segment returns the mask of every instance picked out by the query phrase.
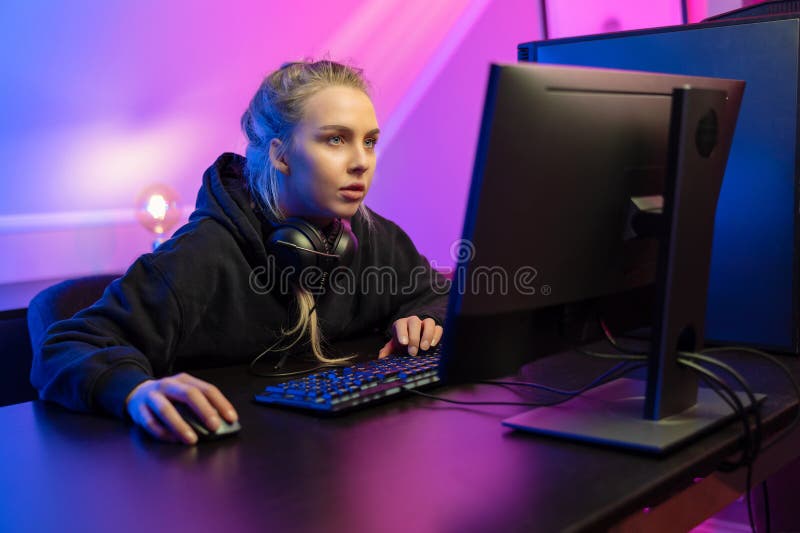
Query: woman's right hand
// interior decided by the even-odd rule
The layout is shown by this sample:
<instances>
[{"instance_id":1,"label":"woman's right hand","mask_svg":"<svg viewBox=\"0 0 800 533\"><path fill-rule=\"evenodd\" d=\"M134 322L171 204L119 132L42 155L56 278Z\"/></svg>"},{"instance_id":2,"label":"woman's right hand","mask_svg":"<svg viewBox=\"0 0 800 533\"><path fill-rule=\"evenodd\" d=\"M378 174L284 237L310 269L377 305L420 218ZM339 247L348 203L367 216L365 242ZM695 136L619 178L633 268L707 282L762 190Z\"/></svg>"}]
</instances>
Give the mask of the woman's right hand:
<instances>
[{"instance_id":1,"label":"woman's right hand","mask_svg":"<svg viewBox=\"0 0 800 533\"><path fill-rule=\"evenodd\" d=\"M126 398L126 408L134 422L143 428L151 435L160 440L172 442L182 442L189 445L197 443L198 436L180 415L172 403L179 402L187 405L212 432L220 426L220 414L229 424L234 422L239 418L234 408L216 386L184 373L177 375L146 381L137 386Z\"/></svg>"}]
</instances>

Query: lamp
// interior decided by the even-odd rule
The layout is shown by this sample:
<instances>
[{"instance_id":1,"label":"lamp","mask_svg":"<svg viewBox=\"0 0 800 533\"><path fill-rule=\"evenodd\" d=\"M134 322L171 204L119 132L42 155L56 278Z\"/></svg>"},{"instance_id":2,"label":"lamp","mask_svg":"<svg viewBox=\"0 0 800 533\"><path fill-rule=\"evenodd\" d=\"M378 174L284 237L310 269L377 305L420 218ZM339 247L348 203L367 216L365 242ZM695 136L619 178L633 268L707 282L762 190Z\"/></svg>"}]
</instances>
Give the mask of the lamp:
<instances>
[{"instance_id":1,"label":"lamp","mask_svg":"<svg viewBox=\"0 0 800 533\"><path fill-rule=\"evenodd\" d=\"M153 244L153 251L166 240L165 233L175 226L181 215L178 203L178 195L171 187L161 184L154 184L146 188L139 194L136 204L136 213L138 221L147 229L156 235Z\"/></svg>"}]
</instances>

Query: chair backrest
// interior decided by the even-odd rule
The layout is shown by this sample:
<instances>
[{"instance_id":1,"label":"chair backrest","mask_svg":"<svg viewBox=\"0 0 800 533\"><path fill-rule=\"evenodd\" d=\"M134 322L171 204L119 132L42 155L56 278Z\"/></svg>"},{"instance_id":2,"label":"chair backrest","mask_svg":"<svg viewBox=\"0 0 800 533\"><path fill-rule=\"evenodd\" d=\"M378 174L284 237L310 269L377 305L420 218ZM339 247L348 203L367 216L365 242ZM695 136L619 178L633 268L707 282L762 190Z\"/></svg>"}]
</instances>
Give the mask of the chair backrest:
<instances>
[{"instance_id":1,"label":"chair backrest","mask_svg":"<svg viewBox=\"0 0 800 533\"><path fill-rule=\"evenodd\" d=\"M27 312L27 322L32 354L38 355L47 330L52 323L69 318L79 311L94 304L102 295L105 289L114 279L118 278L121 274L105 274L84 277L63 281L40 292L31 300ZM31 360L23 362L28 366L25 381L30 390L29 379ZM15 403L32 399L28 397L24 397L8 403Z\"/></svg>"},{"instance_id":2,"label":"chair backrest","mask_svg":"<svg viewBox=\"0 0 800 533\"><path fill-rule=\"evenodd\" d=\"M3 351L0 361L0 406L8 405L32 400L37 397L37 393L30 383L29 378L31 367L31 350L25 308L0 312L0 345Z\"/></svg>"}]
</instances>

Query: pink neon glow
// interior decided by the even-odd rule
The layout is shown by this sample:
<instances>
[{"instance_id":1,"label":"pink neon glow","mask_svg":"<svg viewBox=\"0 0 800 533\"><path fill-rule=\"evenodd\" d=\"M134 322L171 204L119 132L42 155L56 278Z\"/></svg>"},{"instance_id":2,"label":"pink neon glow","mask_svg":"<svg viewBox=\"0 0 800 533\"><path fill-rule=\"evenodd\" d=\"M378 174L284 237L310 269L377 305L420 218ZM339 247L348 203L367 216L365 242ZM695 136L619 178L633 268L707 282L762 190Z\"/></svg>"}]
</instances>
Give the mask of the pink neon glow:
<instances>
[{"instance_id":1,"label":"pink neon glow","mask_svg":"<svg viewBox=\"0 0 800 533\"><path fill-rule=\"evenodd\" d=\"M547 9L549 34L551 38L602 33L625 30L672 25L682 23L681 4L676 0L649 0L645 2L637 0L605 0L601 2L588 2L584 0L547 0Z\"/></svg>"},{"instance_id":2,"label":"pink neon glow","mask_svg":"<svg viewBox=\"0 0 800 533\"><path fill-rule=\"evenodd\" d=\"M144 238L109 243L117 232L115 225L91 230L66 230L87 245L98 233L107 236L96 241L106 257L100 263L89 258L82 246L61 247L68 239L54 237L61 230L14 233L15 216L59 213L133 209L139 190L153 183L168 183L189 201L195 197L203 170L223 151L243 152L244 144L238 120L264 74L288 60L327 56L362 66L375 88L373 96L380 119L385 122L471 0L390 0L384 1L344 0L334 3L317 0L299 0L283 4L238 0L226 2L176 0L165 4L146 2L126 4L89 0L70 7L38 3L3 4L0 13L7 27L0 37L0 68L11 75L3 83L4 119L0 127L0 156L5 162L4 194L0 195L0 245L16 260L0 264L0 283L107 270L123 270L135 256L149 250L144 230L134 225Z\"/></svg>"},{"instance_id":3,"label":"pink neon glow","mask_svg":"<svg viewBox=\"0 0 800 533\"><path fill-rule=\"evenodd\" d=\"M320 48L321 53L330 53L333 58L351 58L363 68L373 87L372 93L379 119L383 122L387 120L426 63L447 36L453 26L472 0L451 0L436 2L425 0L383 0L379 2L365 2L362 10L357 10Z\"/></svg>"},{"instance_id":4,"label":"pink neon glow","mask_svg":"<svg viewBox=\"0 0 800 533\"><path fill-rule=\"evenodd\" d=\"M489 60L516 61L516 44L540 38L536 0L342 0L335 2L300 0L281 4L239 0L222 3L208 0L122 3L88 0L72 5L35 2L1 3L0 68L7 76L2 87L4 120L0 124L0 157L4 162L3 192L0 196L0 245L14 261L0 262L0 283L124 269L135 256L149 250L149 235L132 220L129 228L110 218L107 226L16 232L17 217L40 217L32 226L66 218L61 214L116 212L133 209L138 192L151 183L168 183L189 204L196 194L202 172L220 152L244 150L238 119L263 75L288 60L326 55L362 66L374 87L373 95L381 126L391 130L390 143L383 143L376 184L367 203L404 226L428 256L449 265L449 244L460 235ZM591 33L606 29L669 25L680 21L679 0L623 1L548 0L553 35ZM735 0L689 0L690 18L696 21L724 7Z\"/></svg>"},{"instance_id":5,"label":"pink neon glow","mask_svg":"<svg viewBox=\"0 0 800 533\"><path fill-rule=\"evenodd\" d=\"M691 23L697 22L708 16L708 9L707 0L687 0L688 21Z\"/></svg>"}]
</instances>

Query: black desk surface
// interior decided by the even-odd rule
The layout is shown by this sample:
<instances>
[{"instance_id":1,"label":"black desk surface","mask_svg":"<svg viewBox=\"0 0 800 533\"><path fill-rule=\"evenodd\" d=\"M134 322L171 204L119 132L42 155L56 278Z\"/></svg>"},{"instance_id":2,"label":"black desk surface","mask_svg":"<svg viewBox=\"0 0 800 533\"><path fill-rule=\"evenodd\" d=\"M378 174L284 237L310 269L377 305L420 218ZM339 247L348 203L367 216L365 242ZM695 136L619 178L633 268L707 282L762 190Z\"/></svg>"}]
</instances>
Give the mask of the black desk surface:
<instances>
[{"instance_id":1,"label":"black desk surface","mask_svg":"<svg viewBox=\"0 0 800 533\"><path fill-rule=\"evenodd\" d=\"M40 401L0 408L0 531L76 530L85 531L434 531L438 532L598 530L660 502L689 485L695 477L709 474L734 451L740 428L734 423L662 459L517 433L501 426L499 420L528 408L516 406L454 406L413 395L338 418L321 418L251 403L251 396L270 381L249 375L238 367L194 372L218 385L236 406L244 429L236 438L189 447L159 443L115 419L73 413ZM754 389L770 393L763 410L767 428L776 432L792 418L796 401L787 380L765 363L749 357L728 358L747 376ZM541 360L525 368L526 378L563 387L579 387L611 365L607 362L576 355L560 355ZM436 389L437 393L454 399L520 401L521 394L498 386L466 385ZM785 359L797 376L800 372L798 360ZM524 392L521 397L531 400L545 396Z\"/></svg>"}]
</instances>

